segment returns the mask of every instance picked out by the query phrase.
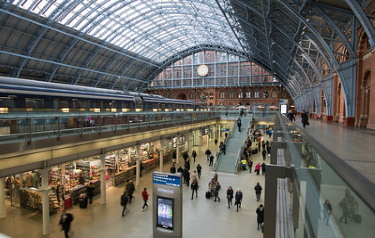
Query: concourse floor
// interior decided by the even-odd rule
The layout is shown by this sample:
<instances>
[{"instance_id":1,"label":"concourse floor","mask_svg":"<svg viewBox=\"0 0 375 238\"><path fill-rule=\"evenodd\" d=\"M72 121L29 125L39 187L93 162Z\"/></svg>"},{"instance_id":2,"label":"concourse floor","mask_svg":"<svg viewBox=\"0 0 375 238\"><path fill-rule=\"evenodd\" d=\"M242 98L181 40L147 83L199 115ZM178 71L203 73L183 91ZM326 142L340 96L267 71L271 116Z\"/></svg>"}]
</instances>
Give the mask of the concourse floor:
<instances>
[{"instance_id":1,"label":"concourse floor","mask_svg":"<svg viewBox=\"0 0 375 238\"><path fill-rule=\"evenodd\" d=\"M208 184L214 174L208 164L204 152L207 147L194 148L198 154L196 162L191 161L191 173L199 162L203 168L201 177L199 181L198 198L191 199L191 188L183 184L183 237L189 238L194 237L216 238L227 237L263 237L262 232L257 229L256 215L255 210L264 200L264 190L263 190L260 203L256 201L254 187L258 181L264 189L264 176L242 171L236 174L219 173L218 179L222 186L219 195L222 201L216 202L212 199L206 199L204 195L208 188ZM152 237L152 198L149 202L149 207L145 212L140 211L143 204L141 192L146 186L152 197L152 172L142 175L139 186L136 187L135 198L132 203L127 205L129 210L125 217L121 217L120 197L124 189L124 185L107 189L107 204L101 206L100 195L95 197L93 203L84 210L77 205L67 210L75 216L72 225L72 237L88 237L92 238L113 237L140 237L145 238ZM7 206L6 211L7 217L0 220L0 238L2 233L7 236L16 238L65 237L58 224L60 214L51 216L50 223L50 234L42 236L42 215L19 208ZM244 196L241 209L237 213L234 207L228 209L226 197L226 188L231 185L235 191L240 188ZM253 155L254 164L263 162L261 154ZM211 151L216 154L217 150L212 142ZM164 166L164 172L169 172L170 164ZM264 163L269 163L269 156ZM183 159L179 159L182 165Z\"/></svg>"}]
</instances>

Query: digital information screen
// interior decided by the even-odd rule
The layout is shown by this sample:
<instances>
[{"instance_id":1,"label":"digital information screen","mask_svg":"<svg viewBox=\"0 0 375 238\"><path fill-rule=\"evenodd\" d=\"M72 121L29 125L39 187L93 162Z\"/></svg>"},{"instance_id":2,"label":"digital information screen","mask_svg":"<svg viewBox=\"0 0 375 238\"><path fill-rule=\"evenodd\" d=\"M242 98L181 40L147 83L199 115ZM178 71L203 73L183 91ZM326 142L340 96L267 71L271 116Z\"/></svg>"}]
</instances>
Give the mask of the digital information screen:
<instances>
[{"instance_id":1,"label":"digital information screen","mask_svg":"<svg viewBox=\"0 0 375 238\"><path fill-rule=\"evenodd\" d=\"M153 176L153 183L170 186L176 187L180 187L180 178L179 176L175 176L170 174L164 174L154 173Z\"/></svg>"},{"instance_id":2,"label":"digital information screen","mask_svg":"<svg viewBox=\"0 0 375 238\"><path fill-rule=\"evenodd\" d=\"M281 103L280 108L281 113L284 113L282 114L287 113L287 105L282 104Z\"/></svg>"},{"instance_id":3,"label":"digital information screen","mask_svg":"<svg viewBox=\"0 0 375 238\"><path fill-rule=\"evenodd\" d=\"M157 226L160 227L171 230L173 230L174 226L173 221L173 213L174 203L174 199L170 198L161 197L157 197Z\"/></svg>"}]
</instances>

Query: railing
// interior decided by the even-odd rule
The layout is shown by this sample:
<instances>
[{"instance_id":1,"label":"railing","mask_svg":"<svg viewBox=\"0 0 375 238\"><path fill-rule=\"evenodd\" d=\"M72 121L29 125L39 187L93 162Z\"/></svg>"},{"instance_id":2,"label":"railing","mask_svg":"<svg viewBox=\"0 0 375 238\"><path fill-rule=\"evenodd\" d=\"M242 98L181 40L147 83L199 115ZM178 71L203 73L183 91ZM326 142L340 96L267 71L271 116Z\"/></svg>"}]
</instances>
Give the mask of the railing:
<instances>
[{"instance_id":1,"label":"railing","mask_svg":"<svg viewBox=\"0 0 375 238\"><path fill-rule=\"evenodd\" d=\"M130 117L140 115L144 116L145 120L141 122L134 123L116 124L116 119L111 125L97 125L84 127L82 122L77 128L67 129L62 127L60 121L61 117L68 118L79 119L83 118L88 114L82 113L60 113L52 114L30 113L5 114L0 116L0 122L8 122L10 119L15 121L24 120L26 119L27 123L27 132L1 135L0 138L0 144L4 144L13 142L38 140L43 139L58 138L66 136L89 134L128 129L163 126L168 126L172 123L182 123L205 120L220 119L220 112L201 111L183 112L153 112L133 113L129 114L123 113L101 113L89 114L96 117L111 116L119 120L122 117ZM57 118L57 125L55 130L31 131L31 127L30 125L31 121L44 120L48 118ZM39 126L41 129L46 128L46 123ZM27 116L25 119L22 115Z\"/></svg>"},{"instance_id":2,"label":"railing","mask_svg":"<svg viewBox=\"0 0 375 238\"><path fill-rule=\"evenodd\" d=\"M299 211L293 213L299 217L298 224L305 224L300 227L295 227L295 231L296 237L313 237L374 237L373 231L375 226L374 214L375 208L375 185L335 155L316 140L304 132L302 128L292 122L284 116L279 116L286 144L286 150L290 154L291 164L294 168L295 174L293 184L293 191L297 194L299 201ZM329 201L332 207L332 212L329 212L324 204L325 201ZM297 214L303 211L303 215Z\"/></svg>"}]
</instances>

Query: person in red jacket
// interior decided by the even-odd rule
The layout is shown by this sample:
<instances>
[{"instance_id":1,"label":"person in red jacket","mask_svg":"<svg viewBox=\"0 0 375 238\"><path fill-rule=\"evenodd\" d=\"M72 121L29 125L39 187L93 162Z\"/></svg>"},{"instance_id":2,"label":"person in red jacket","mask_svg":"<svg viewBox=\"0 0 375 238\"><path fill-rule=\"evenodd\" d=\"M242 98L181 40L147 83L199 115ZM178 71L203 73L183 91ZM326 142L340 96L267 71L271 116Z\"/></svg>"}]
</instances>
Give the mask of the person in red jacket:
<instances>
[{"instance_id":1,"label":"person in red jacket","mask_svg":"<svg viewBox=\"0 0 375 238\"><path fill-rule=\"evenodd\" d=\"M142 190L142 197L144 201L144 204L141 211L145 211L145 208L148 207L147 200L148 202L149 192L148 194L147 188L144 188L143 192Z\"/></svg>"}]
</instances>

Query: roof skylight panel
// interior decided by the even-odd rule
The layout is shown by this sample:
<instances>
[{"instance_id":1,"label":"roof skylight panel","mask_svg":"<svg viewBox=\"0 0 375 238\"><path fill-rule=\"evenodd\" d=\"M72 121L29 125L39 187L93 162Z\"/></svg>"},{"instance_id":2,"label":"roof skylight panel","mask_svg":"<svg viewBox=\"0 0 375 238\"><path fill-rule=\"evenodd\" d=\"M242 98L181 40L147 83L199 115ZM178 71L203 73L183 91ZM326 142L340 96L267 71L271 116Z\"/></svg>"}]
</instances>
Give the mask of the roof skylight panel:
<instances>
[{"instance_id":1,"label":"roof skylight panel","mask_svg":"<svg viewBox=\"0 0 375 238\"><path fill-rule=\"evenodd\" d=\"M48 17L47 18L51 16L52 14L53 13L54 13L57 8L58 10L58 5L54 3L50 4L48 7L47 6L44 10L41 15L44 17Z\"/></svg>"}]
</instances>

